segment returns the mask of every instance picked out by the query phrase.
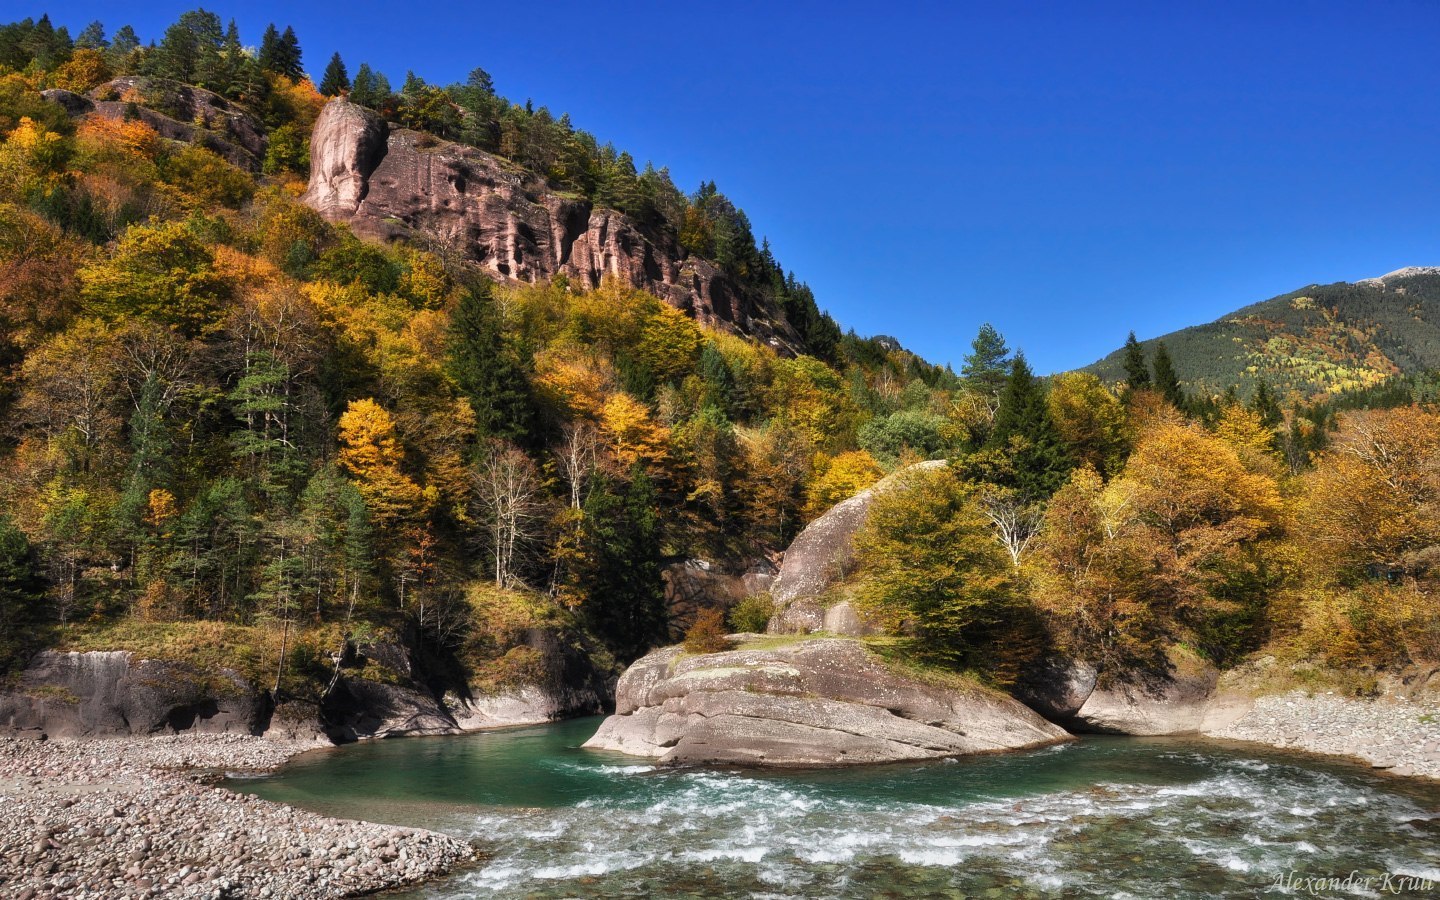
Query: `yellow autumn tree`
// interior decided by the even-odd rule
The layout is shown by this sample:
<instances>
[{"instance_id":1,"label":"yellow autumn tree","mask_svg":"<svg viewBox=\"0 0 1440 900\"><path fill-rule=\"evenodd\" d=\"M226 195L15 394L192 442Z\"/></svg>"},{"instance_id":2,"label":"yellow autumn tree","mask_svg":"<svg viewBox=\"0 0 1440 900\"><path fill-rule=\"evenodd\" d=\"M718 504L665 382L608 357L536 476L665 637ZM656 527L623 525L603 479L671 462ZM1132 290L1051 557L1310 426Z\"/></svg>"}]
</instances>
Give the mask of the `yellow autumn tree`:
<instances>
[{"instance_id":1,"label":"yellow autumn tree","mask_svg":"<svg viewBox=\"0 0 1440 900\"><path fill-rule=\"evenodd\" d=\"M821 453L816 456L813 471L805 489L804 514L808 520L817 517L838 503L850 498L873 484L883 476L883 470L871 454L863 450L845 452L833 457Z\"/></svg>"},{"instance_id":2,"label":"yellow autumn tree","mask_svg":"<svg viewBox=\"0 0 1440 900\"><path fill-rule=\"evenodd\" d=\"M339 420L339 464L349 474L364 498L372 519L383 527L391 526L413 515L420 507L423 497L421 487L401 471L403 452L396 435L395 422L389 413L374 400L368 398L350 402Z\"/></svg>"},{"instance_id":3,"label":"yellow autumn tree","mask_svg":"<svg viewBox=\"0 0 1440 900\"><path fill-rule=\"evenodd\" d=\"M621 467L627 469L639 462L648 466L662 463L668 456L669 430L655 423L645 405L624 392L618 392L606 400L601 411L600 426L612 456Z\"/></svg>"},{"instance_id":4,"label":"yellow autumn tree","mask_svg":"<svg viewBox=\"0 0 1440 900\"><path fill-rule=\"evenodd\" d=\"M1117 471L1128 448L1127 425L1124 405L1097 377L1090 373L1072 372L1054 376L1047 398L1050 414L1061 437L1078 460L1091 466L1103 474Z\"/></svg>"}]
</instances>

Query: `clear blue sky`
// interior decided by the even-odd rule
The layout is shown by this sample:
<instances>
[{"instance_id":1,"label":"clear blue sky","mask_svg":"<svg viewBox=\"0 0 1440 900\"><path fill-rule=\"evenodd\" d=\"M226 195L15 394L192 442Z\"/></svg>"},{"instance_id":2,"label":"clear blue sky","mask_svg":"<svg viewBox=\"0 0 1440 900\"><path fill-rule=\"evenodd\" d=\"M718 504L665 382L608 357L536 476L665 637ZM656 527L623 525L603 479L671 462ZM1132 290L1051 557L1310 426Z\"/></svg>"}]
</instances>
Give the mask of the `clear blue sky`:
<instances>
[{"instance_id":1,"label":"clear blue sky","mask_svg":"<svg viewBox=\"0 0 1440 900\"><path fill-rule=\"evenodd\" d=\"M668 165L682 189L713 178L846 328L893 335L931 360L959 364L980 322L991 321L1045 373L1083 365L1119 345L1128 330L1150 337L1303 285L1373 276L1404 265L1440 263L1440 5L1435 2L1055 3L593 3L242 3L226 0L206 6L238 21L246 44L255 44L268 20L296 27L309 71L318 75L335 49L353 69L366 60L399 84L407 68L436 83L459 81L477 64L513 100L533 99L643 160ZM49 12L73 31L98 18L112 31L129 20L148 41L191 3L152 2L135 5L69 0ZM45 10L5 1L9 20Z\"/></svg>"}]
</instances>

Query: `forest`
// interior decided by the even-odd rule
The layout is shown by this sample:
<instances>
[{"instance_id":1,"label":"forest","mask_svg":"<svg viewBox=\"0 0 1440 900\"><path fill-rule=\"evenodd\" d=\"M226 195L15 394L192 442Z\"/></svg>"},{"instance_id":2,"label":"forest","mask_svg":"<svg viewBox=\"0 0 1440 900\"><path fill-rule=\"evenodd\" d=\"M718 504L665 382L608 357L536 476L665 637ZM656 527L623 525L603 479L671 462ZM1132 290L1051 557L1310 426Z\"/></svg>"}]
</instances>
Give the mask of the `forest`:
<instances>
[{"instance_id":1,"label":"forest","mask_svg":"<svg viewBox=\"0 0 1440 900\"><path fill-rule=\"evenodd\" d=\"M45 18L0 27L0 519L0 670L14 670L39 646L134 649L240 666L287 692L317 691L336 645L403 633L488 685L544 677L518 635L531 626L553 627L612 669L671 639L661 569L684 558L743 559L772 555L828 507L916 460L946 458L953 464L877 501L849 590L918 657L1005 684L1041 654L1083 653L1111 672L1163 668L1177 647L1225 666L1262 647L1346 666L1399 666L1440 657L1440 619L1429 596L1440 521L1440 421L1420 378L1317 400L1260 386L1199 397L1183 387L1163 343L1148 353L1131 337L1120 382L1081 372L1039 378L993 327L980 326L960 373L927 363L888 338L843 334L712 182L690 194L546 110L498 98L483 70L445 89L408 75L399 92L364 64L351 76L337 52L318 89L304 74L298 37L271 25L254 52L209 12L187 13L154 44L95 23L74 37ZM302 205L310 127L327 97L340 92L398 122L498 153L659 230L772 296L808 352L786 355L744 335L714 330L629 285L490 284L461 262L414 246L365 244ZM168 141L139 119L71 118L41 90L89 91L127 74L205 87L255 111L270 131L262 172L246 172L199 144ZM732 612L731 627L762 629L766 609L748 602Z\"/></svg>"}]
</instances>

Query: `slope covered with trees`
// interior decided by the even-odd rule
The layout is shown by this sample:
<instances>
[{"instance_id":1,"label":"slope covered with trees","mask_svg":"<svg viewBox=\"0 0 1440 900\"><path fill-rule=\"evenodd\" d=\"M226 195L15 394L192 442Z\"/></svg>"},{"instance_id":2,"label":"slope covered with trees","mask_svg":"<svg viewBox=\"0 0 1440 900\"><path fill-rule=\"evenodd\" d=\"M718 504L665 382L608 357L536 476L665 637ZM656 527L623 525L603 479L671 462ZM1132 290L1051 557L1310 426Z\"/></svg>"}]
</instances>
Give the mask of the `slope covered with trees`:
<instances>
[{"instance_id":1,"label":"slope covered with trees","mask_svg":"<svg viewBox=\"0 0 1440 900\"><path fill-rule=\"evenodd\" d=\"M746 336L710 330L655 297L614 281L587 292L564 282L493 286L460 260L410 244L367 245L302 204L309 128L325 99L303 74L298 37L272 26L254 53L208 12L186 14L155 46L92 25L75 39L43 18L0 28L0 590L0 668L13 669L39 646L126 648L236 665L285 693L321 692L346 644L396 635L481 686L552 678L527 634L544 629L610 667L670 638L660 572L683 557L746 559L781 550L806 521L911 460L948 457L953 463L910 491L885 495L861 539L857 597L917 655L1008 682L1041 654L1065 652L1092 657L1110 673L1161 668L1178 644L1223 665L1267 645L1350 664L1404 665L1440 656L1440 622L1432 603L1440 424L1426 379L1331 378L1343 390L1321 403L1283 396L1296 382L1245 381L1221 353L1209 374L1194 375L1203 343L1128 344L1110 383L1087 371L1041 380L992 327L982 326L960 374L925 363L890 338L841 335L711 183L689 197L546 112L501 101L482 74L445 90L411 77L397 94L372 70L332 57L325 84L406 124L504 153L552 181L676 233L680 242L770 292L810 352L788 356ZM1311 322L1308 340L1362 332L1395 371L1427 366L1423 341L1404 359L1381 332L1398 297L1426 322L1433 274L1269 300L1227 329ZM264 159L254 172L207 149L218 125L203 118L166 138L144 113L184 82L217 92L264 127ZM72 115L41 91L117 91L120 115ZM764 626L754 602L737 611L736 624Z\"/></svg>"},{"instance_id":2,"label":"slope covered with trees","mask_svg":"<svg viewBox=\"0 0 1440 900\"><path fill-rule=\"evenodd\" d=\"M1416 268L1361 282L1310 286L1238 310L1210 324L1191 327L1142 343L1147 353L1163 342L1172 356L1177 375L1192 392L1204 395L1217 394L1234 384L1247 394L1262 379L1282 394L1309 400L1319 395L1373 387L1396 375L1414 375L1440 368L1440 271ZM1123 348L1085 369L1111 382L1125 379Z\"/></svg>"},{"instance_id":3,"label":"slope covered with trees","mask_svg":"<svg viewBox=\"0 0 1440 900\"><path fill-rule=\"evenodd\" d=\"M503 119L498 148L535 167L559 140L590 175L552 163L551 180L643 213L641 197L661 198L656 227L683 227L687 244L772 290L815 355L784 356L746 337L709 330L656 298L614 282L587 293L563 282L495 287L458 260L414 246L366 245L300 203L309 129L324 100L303 74L295 32L270 28L254 53L208 12L188 13L154 45L92 25L76 40L44 18L0 28L0 556L5 668L39 646L120 647L225 660L299 692L329 679L323 660L349 642L396 635L469 669L473 683L540 678L526 632L548 627L601 661L627 661L669 635L660 568L689 555L745 560L782 548L806 517L915 454L949 453L967 438L955 408L959 380L887 340L843 335L752 238L742 215L710 185L685 198L657 172L599 176L588 135L485 93L474 101ZM250 113L266 132L262 171L248 172L205 146L224 123L195 121L188 142L161 135L152 105L187 84L224 94L227 113ZM454 136L480 121L464 107L464 94L413 83L396 95L377 89L367 66L351 75L340 61L329 75L402 120ZM119 114L70 115L41 91L120 92ZM457 120L413 119L432 106Z\"/></svg>"}]
</instances>

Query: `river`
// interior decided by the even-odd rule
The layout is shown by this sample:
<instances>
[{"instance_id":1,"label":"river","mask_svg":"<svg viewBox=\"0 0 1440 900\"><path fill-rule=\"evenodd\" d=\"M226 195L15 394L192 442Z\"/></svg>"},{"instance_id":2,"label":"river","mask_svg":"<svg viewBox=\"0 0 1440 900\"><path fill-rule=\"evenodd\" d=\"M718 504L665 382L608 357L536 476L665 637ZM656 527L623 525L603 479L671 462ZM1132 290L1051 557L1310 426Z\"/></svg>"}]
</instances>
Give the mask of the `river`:
<instances>
[{"instance_id":1,"label":"river","mask_svg":"<svg viewBox=\"0 0 1440 900\"><path fill-rule=\"evenodd\" d=\"M1036 752L919 764L790 772L657 769L633 758L577 749L601 721L587 718L548 726L458 736L381 741L304 754L270 777L228 781L228 787L325 814L431 828L478 841L484 862L406 896L418 898L548 897L1113 897L1393 896L1395 892L1440 898L1440 785L1387 778L1350 764L1201 739L1096 737Z\"/></svg>"}]
</instances>

